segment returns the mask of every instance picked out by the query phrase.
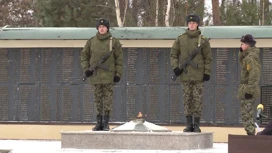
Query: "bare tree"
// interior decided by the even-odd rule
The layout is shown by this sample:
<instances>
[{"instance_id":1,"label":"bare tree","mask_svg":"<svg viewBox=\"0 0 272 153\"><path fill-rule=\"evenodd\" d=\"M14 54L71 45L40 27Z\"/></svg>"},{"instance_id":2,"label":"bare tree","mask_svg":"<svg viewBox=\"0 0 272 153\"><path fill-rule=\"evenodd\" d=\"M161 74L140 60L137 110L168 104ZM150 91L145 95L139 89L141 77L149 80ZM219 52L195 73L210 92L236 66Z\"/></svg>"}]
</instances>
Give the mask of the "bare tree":
<instances>
[{"instance_id":1,"label":"bare tree","mask_svg":"<svg viewBox=\"0 0 272 153\"><path fill-rule=\"evenodd\" d=\"M260 21L259 21L261 26L262 25L270 24L269 15L269 0L260 0L260 6L259 11L260 9L259 14L260 14L259 17Z\"/></svg>"},{"instance_id":2,"label":"bare tree","mask_svg":"<svg viewBox=\"0 0 272 153\"><path fill-rule=\"evenodd\" d=\"M121 17L121 11L120 2L119 0L115 0L115 7L116 15L117 23L118 27L124 27L125 23L127 10L128 6L128 0L122 0L124 1L120 0L124 3L122 3L123 5L122 9L124 10L123 13L123 20Z\"/></svg>"},{"instance_id":3,"label":"bare tree","mask_svg":"<svg viewBox=\"0 0 272 153\"><path fill-rule=\"evenodd\" d=\"M221 21L221 24L225 24L224 23L226 19L226 14L225 16L226 12L226 3L225 5L226 1L227 0L222 0L221 2L220 11L220 15L221 19L220 17Z\"/></svg>"},{"instance_id":4,"label":"bare tree","mask_svg":"<svg viewBox=\"0 0 272 153\"><path fill-rule=\"evenodd\" d=\"M221 25L220 15L219 4L219 0L212 0L212 5L213 19L213 24L216 25Z\"/></svg>"},{"instance_id":5,"label":"bare tree","mask_svg":"<svg viewBox=\"0 0 272 153\"><path fill-rule=\"evenodd\" d=\"M156 13L155 22L155 26L158 26L158 22L159 10L159 0L156 0Z\"/></svg>"},{"instance_id":6,"label":"bare tree","mask_svg":"<svg viewBox=\"0 0 272 153\"><path fill-rule=\"evenodd\" d=\"M169 20L170 14L171 4L171 0L168 0L167 4L167 8L165 16L165 25L168 26L169 26Z\"/></svg>"},{"instance_id":7,"label":"bare tree","mask_svg":"<svg viewBox=\"0 0 272 153\"><path fill-rule=\"evenodd\" d=\"M128 4L128 0L125 0L125 8L123 16L123 25L125 25L126 16L127 12Z\"/></svg>"},{"instance_id":8,"label":"bare tree","mask_svg":"<svg viewBox=\"0 0 272 153\"><path fill-rule=\"evenodd\" d=\"M119 4L119 0L115 0L115 4L116 16L118 27L123 27L123 23L121 17L120 9Z\"/></svg>"},{"instance_id":9,"label":"bare tree","mask_svg":"<svg viewBox=\"0 0 272 153\"><path fill-rule=\"evenodd\" d=\"M270 25L271 23L271 19L269 15L270 12L271 14L272 11L270 9L272 5L269 1L270 0L264 0L264 24L266 25Z\"/></svg>"},{"instance_id":10,"label":"bare tree","mask_svg":"<svg viewBox=\"0 0 272 153\"><path fill-rule=\"evenodd\" d=\"M176 13L175 8L176 10L174 0L172 0L172 2L173 6L172 4L173 8L173 10L172 8L173 12L172 17L173 15L172 19L173 17L172 22L171 26L173 26L176 16Z\"/></svg>"}]
</instances>

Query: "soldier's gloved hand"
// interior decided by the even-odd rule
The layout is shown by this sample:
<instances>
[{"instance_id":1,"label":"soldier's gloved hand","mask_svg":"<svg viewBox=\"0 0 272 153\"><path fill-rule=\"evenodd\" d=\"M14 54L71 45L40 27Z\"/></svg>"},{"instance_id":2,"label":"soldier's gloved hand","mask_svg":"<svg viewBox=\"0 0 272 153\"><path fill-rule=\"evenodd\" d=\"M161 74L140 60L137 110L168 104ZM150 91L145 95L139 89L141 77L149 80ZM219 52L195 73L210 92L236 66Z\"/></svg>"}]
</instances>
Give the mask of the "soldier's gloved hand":
<instances>
[{"instance_id":1,"label":"soldier's gloved hand","mask_svg":"<svg viewBox=\"0 0 272 153\"><path fill-rule=\"evenodd\" d=\"M210 79L210 75L206 74L204 74L203 77L203 81L209 81Z\"/></svg>"},{"instance_id":2,"label":"soldier's gloved hand","mask_svg":"<svg viewBox=\"0 0 272 153\"><path fill-rule=\"evenodd\" d=\"M253 95L251 94L245 93L245 99L252 99L253 97Z\"/></svg>"},{"instance_id":3,"label":"soldier's gloved hand","mask_svg":"<svg viewBox=\"0 0 272 153\"><path fill-rule=\"evenodd\" d=\"M184 71L182 70L178 67L177 67L173 70L176 76L178 76Z\"/></svg>"},{"instance_id":4,"label":"soldier's gloved hand","mask_svg":"<svg viewBox=\"0 0 272 153\"><path fill-rule=\"evenodd\" d=\"M240 48L240 52L243 52L243 50L241 46Z\"/></svg>"},{"instance_id":5,"label":"soldier's gloved hand","mask_svg":"<svg viewBox=\"0 0 272 153\"><path fill-rule=\"evenodd\" d=\"M120 77L116 76L114 76L113 81L115 83L119 82L120 81Z\"/></svg>"},{"instance_id":6,"label":"soldier's gloved hand","mask_svg":"<svg viewBox=\"0 0 272 153\"><path fill-rule=\"evenodd\" d=\"M86 69L88 70L85 71L85 75L88 77L89 77L93 75L93 70Z\"/></svg>"}]
</instances>

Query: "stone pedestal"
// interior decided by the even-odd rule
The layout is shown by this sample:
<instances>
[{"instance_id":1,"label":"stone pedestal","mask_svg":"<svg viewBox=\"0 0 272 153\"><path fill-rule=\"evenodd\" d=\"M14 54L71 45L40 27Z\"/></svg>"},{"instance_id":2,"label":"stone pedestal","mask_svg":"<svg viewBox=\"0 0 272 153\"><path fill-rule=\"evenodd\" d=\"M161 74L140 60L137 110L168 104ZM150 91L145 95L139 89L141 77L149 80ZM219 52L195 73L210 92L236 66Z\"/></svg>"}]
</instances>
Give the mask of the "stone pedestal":
<instances>
[{"instance_id":1,"label":"stone pedestal","mask_svg":"<svg viewBox=\"0 0 272 153\"><path fill-rule=\"evenodd\" d=\"M88 149L120 149L143 150L183 150L196 149L213 148L213 133L196 133L172 132L125 132L103 131L68 131L66 132L61 132L61 144L62 148Z\"/></svg>"}]
</instances>

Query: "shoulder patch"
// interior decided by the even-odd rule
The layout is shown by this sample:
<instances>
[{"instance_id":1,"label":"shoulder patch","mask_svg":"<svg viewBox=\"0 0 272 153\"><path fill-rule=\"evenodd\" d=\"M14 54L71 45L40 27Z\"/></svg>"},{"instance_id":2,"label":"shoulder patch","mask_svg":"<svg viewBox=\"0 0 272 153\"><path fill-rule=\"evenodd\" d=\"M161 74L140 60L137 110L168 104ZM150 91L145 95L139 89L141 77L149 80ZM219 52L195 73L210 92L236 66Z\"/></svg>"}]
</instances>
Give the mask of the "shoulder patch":
<instances>
[{"instance_id":1,"label":"shoulder patch","mask_svg":"<svg viewBox=\"0 0 272 153\"><path fill-rule=\"evenodd\" d=\"M251 70L250 69L250 65L248 63L246 67L247 71Z\"/></svg>"}]
</instances>

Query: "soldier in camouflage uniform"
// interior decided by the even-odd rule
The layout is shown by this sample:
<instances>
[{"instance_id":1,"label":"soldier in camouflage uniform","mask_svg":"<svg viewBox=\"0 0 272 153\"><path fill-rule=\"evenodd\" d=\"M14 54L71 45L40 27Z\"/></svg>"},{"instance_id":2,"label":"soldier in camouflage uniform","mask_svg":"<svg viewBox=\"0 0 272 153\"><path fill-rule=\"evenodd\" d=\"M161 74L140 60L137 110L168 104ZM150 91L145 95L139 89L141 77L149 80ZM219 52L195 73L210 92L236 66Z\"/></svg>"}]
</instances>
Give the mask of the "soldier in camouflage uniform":
<instances>
[{"instance_id":1,"label":"soldier in camouflage uniform","mask_svg":"<svg viewBox=\"0 0 272 153\"><path fill-rule=\"evenodd\" d=\"M202 47L200 52L194 57L193 62L197 63L199 67L195 68L190 65L187 68L187 72L182 72L184 71L179 68L179 64L183 62L193 51L193 50L197 48L199 44L203 43L207 39L201 33L200 29L198 28L200 21L200 17L195 14L191 14L187 16L186 20L188 27L185 33L179 36L175 41L172 47L170 55L171 65L175 74L175 75L179 76L183 86L184 109L187 122L187 127L182 131L187 132L201 132L199 127L202 108L202 100L204 84L204 81L208 81L210 80L212 61L212 55L210 45L208 42ZM193 116L194 118L194 124L193 121Z\"/></svg>"},{"instance_id":2,"label":"soldier in camouflage uniform","mask_svg":"<svg viewBox=\"0 0 272 153\"><path fill-rule=\"evenodd\" d=\"M241 38L241 45L239 54L239 58L241 66L241 78L239 87L238 92L238 96L240 100L241 98L241 110L242 120L245 130L246 131L248 135L255 135L255 128L253 116L254 112L254 104L255 100L260 94L259 84L260 78L260 68L259 49L255 46L256 42L252 35L248 34Z\"/></svg>"},{"instance_id":3,"label":"soldier in camouflage uniform","mask_svg":"<svg viewBox=\"0 0 272 153\"><path fill-rule=\"evenodd\" d=\"M114 84L120 81L123 71L123 56L122 47L118 39L112 37L111 33L109 31L109 20L101 18L96 21L96 27L98 31L96 35L87 41L84 48L81 53L81 65L85 74L90 80L90 82L94 89L94 101L96 105L97 119L97 123L93 130L96 131L105 130L109 130L109 124L108 126L110 116L110 112L112 108L113 92L113 84ZM108 69L104 69L99 67L93 71L93 70L88 69L98 61L106 54L111 50L111 46L114 51L103 63L104 66L108 67Z\"/></svg>"}]
</instances>

